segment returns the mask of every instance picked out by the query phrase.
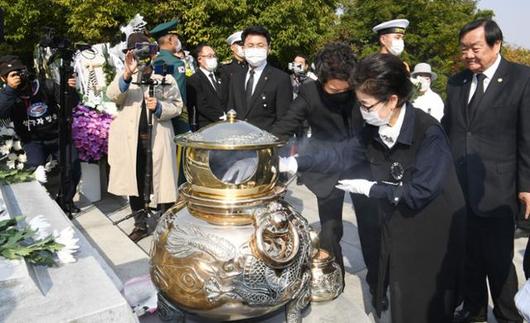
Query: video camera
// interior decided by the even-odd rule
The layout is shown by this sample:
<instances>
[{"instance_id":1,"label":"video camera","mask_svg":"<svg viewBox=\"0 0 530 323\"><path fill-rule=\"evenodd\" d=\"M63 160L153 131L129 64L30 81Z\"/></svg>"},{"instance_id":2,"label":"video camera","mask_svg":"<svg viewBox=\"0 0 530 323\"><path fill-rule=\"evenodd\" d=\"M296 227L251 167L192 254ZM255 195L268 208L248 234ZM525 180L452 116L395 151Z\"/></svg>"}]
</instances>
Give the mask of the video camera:
<instances>
[{"instance_id":1,"label":"video camera","mask_svg":"<svg viewBox=\"0 0 530 323\"><path fill-rule=\"evenodd\" d=\"M150 59L151 57L157 53L158 48L157 44L149 43L145 42L143 43L137 43L135 44L135 48L133 50L133 54L136 60L139 61L144 61Z\"/></svg>"}]
</instances>

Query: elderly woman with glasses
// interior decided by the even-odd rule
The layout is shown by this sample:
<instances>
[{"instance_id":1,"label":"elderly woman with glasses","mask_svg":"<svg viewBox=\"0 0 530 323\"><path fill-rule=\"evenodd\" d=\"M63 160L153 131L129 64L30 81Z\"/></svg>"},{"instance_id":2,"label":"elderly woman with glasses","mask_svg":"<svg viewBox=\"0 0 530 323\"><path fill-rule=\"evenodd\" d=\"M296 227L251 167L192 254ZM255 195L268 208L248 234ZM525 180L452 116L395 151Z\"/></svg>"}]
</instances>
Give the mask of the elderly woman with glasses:
<instances>
[{"instance_id":1,"label":"elderly woman with glasses","mask_svg":"<svg viewBox=\"0 0 530 323\"><path fill-rule=\"evenodd\" d=\"M360 106L362 116L367 124L357 137L340 142L311 141L298 157L281 158L280 171L299 171L334 172L364 163L369 171L361 178L340 180L337 187L346 191L364 195L379 202L372 212L382 219L377 287L374 293L377 314L381 313L381 302L389 286L392 322L450 322L456 302L463 261L465 212L463 195L459 185L447 139L443 129L435 119L408 103L413 89L409 76L400 58L387 54L377 54L363 59L358 65L350 79Z\"/></svg>"}]
</instances>

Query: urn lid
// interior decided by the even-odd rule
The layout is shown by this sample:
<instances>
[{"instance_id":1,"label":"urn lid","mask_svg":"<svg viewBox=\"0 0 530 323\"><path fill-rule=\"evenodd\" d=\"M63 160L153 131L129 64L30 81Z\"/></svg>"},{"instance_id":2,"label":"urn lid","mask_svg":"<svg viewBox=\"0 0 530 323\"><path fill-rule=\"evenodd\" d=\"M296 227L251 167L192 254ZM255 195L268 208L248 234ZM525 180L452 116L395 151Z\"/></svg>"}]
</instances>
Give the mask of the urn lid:
<instances>
[{"instance_id":1,"label":"urn lid","mask_svg":"<svg viewBox=\"0 0 530 323\"><path fill-rule=\"evenodd\" d=\"M256 149L281 145L285 143L273 135L245 121L237 120L237 113L233 110L227 111L227 117L225 121L220 121L202 128L196 132L179 135L175 137L175 142L179 145L186 147L191 147L207 149L232 150L249 149Z\"/></svg>"}]
</instances>

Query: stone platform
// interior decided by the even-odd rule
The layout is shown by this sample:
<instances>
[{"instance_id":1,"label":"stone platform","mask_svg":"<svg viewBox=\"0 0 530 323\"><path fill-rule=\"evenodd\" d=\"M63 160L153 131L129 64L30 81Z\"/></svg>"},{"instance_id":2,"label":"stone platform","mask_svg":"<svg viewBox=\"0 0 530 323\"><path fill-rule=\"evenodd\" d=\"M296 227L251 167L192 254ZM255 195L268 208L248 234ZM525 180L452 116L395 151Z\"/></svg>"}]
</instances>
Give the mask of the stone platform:
<instances>
[{"instance_id":1,"label":"stone platform","mask_svg":"<svg viewBox=\"0 0 530 323\"><path fill-rule=\"evenodd\" d=\"M10 280L0 288L0 322L19 323L37 322L41 323L72 322L80 323L103 322L138 322L138 318L132 314L130 307L120 293L121 283L120 279L76 227L74 227L75 234L78 239L79 250L75 255L77 262L50 268L42 266L27 266L26 275L18 276L17 280ZM2 186L2 198L11 217L24 214L26 222L39 215L44 215L52 228L59 231L72 225L57 204L51 200L41 185L36 182ZM22 262L23 267L27 265Z\"/></svg>"}]
</instances>

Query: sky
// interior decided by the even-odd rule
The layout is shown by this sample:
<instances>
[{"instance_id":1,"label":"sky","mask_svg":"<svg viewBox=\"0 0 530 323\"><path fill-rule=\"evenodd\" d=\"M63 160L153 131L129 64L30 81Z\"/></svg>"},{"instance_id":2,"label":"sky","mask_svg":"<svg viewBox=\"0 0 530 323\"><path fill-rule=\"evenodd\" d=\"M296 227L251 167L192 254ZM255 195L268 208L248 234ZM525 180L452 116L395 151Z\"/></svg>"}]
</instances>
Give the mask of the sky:
<instances>
[{"instance_id":1,"label":"sky","mask_svg":"<svg viewBox=\"0 0 530 323\"><path fill-rule=\"evenodd\" d=\"M503 32L505 42L521 47L525 48L530 50L530 29L526 23L528 23L530 15L530 0L478 0L478 7L481 9L490 9L494 11L495 15L494 19L500 27Z\"/></svg>"}]
</instances>

